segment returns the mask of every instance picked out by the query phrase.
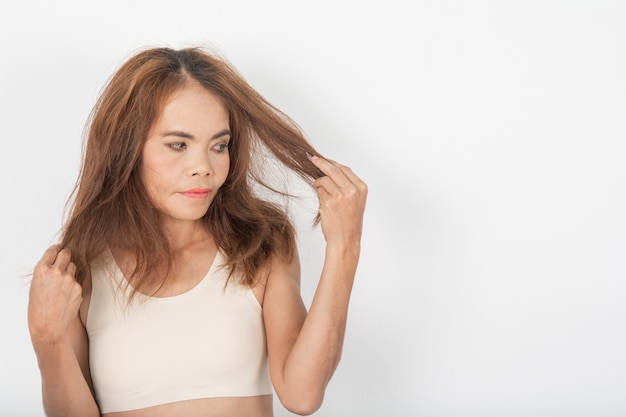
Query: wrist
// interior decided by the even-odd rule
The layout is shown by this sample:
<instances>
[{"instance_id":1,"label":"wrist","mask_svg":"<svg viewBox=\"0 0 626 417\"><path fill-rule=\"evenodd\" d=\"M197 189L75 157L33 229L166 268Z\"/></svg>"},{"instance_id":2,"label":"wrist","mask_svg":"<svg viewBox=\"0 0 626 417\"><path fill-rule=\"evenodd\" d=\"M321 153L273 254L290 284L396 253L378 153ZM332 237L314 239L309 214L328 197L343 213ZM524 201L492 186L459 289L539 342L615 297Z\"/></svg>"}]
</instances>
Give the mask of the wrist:
<instances>
[{"instance_id":1,"label":"wrist","mask_svg":"<svg viewBox=\"0 0 626 417\"><path fill-rule=\"evenodd\" d=\"M334 252L342 254L347 256L354 255L359 255L361 251L360 242L327 242L326 249L327 252Z\"/></svg>"},{"instance_id":2,"label":"wrist","mask_svg":"<svg viewBox=\"0 0 626 417\"><path fill-rule=\"evenodd\" d=\"M343 263L358 263L360 255L361 249L360 241L346 242L336 241L338 242L327 242L326 249L326 259L333 259L341 261Z\"/></svg>"}]
</instances>

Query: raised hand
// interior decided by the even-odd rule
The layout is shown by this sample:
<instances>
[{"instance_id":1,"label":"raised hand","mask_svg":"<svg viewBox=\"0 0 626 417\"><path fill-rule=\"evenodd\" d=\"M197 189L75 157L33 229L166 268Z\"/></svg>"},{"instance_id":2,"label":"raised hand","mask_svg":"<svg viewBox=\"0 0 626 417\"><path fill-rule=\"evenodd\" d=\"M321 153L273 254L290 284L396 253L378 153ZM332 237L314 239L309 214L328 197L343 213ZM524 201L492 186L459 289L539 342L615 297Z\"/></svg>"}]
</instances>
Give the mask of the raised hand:
<instances>
[{"instance_id":1,"label":"raised hand","mask_svg":"<svg viewBox=\"0 0 626 417\"><path fill-rule=\"evenodd\" d=\"M337 244L346 246L359 245L361 237L363 218L368 189L366 184L347 167L323 158L312 156L311 161L326 175L314 181L313 185L317 192L320 202L320 213L322 230L328 245Z\"/></svg>"},{"instance_id":2,"label":"raised hand","mask_svg":"<svg viewBox=\"0 0 626 417\"><path fill-rule=\"evenodd\" d=\"M38 343L49 344L54 344L65 336L72 320L76 318L82 299L82 291L81 287L74 278L76 267L71 261L69 250L62 250L57 246L53 246L47 249L35 268L29 294L28 321L31 338L35 347Z\"/></svg>"}]
</instances>

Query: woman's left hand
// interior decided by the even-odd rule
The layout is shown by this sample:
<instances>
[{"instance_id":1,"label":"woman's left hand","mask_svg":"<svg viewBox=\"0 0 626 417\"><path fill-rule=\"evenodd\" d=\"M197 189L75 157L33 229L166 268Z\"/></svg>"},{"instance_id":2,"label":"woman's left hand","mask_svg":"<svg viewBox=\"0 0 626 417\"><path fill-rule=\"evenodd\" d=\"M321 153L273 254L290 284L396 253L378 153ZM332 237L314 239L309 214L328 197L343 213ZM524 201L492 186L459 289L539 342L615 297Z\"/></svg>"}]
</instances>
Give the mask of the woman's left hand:
<instances>
[{"instance_id":1,"label":"woman's left hand","mask_svg":"<svg viewBox=\"0 0 626 417\"><path fill-rule=\"evenodd\" d=\"M345 246L359 244L361 238L363 218L368 190L367 185L347 167L321 157L313 156L310 160L326 175L314 181L313 185L318 195L320 202L320 214L322 230L328 246L336 244Z\"/></svg>"}]
</instances>

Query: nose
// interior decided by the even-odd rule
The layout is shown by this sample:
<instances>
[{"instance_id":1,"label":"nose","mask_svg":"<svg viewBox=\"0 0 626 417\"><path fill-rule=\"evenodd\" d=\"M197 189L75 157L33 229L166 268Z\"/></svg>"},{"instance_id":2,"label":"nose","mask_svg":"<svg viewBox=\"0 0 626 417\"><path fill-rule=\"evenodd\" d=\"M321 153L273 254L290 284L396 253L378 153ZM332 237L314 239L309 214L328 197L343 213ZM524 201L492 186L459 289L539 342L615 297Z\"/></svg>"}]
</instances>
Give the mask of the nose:
<instances>
[{"instance_id":1,"label":"nose","mask_svg":"<svg viewBox=\"0 0 626 417\"><path fill-rule=\"evenodd\" d=\"M190 151L189 171L192 176L208 176L212 174L212 166L209 152L202 151L198 150L198 151L191 153Z\"/></svg>"}]
</instances>

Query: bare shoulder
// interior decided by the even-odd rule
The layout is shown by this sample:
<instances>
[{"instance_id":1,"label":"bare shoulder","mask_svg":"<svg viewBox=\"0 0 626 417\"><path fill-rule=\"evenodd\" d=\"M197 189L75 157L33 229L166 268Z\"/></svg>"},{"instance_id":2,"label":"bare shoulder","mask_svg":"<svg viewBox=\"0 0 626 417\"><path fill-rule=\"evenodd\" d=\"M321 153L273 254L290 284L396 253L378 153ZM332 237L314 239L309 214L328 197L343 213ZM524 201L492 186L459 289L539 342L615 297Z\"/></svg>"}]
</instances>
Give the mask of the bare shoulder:
<instances>
[{"instance_id":1,"label":"bare shoulder","mask_svg":"<svg viewBox=\"0 0 626 417\"><path fill-rule=\"evenodd\" d=\"M300 297L300 282L301 278L300 269L300 261L297 251L294 251L294 255L289 259L277 256L273 257L265 271L265 301L270 303L267 307L272 307L272 303L282 300L284 296L290 295Z\"/></svg>"},{"instance_id":2,"label":"bare shoulder","mask_svg":"<svg viewBox=\"0 0 626 417\"><path fill-rule=\"evenodd\" d=\"M281 286L281 283L296 287L299 294L300 276L300 265L297 253L289 260L282 257L274 256L269 260L259 269L255 283L251 289L262 307L265 307L266 294L269 288L270 293L276 288ZM269 299L274 298L270 294Z\"/></svg>"}]
</instances>

